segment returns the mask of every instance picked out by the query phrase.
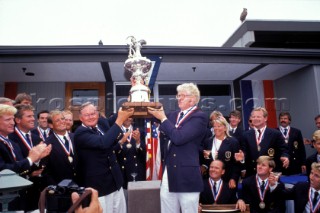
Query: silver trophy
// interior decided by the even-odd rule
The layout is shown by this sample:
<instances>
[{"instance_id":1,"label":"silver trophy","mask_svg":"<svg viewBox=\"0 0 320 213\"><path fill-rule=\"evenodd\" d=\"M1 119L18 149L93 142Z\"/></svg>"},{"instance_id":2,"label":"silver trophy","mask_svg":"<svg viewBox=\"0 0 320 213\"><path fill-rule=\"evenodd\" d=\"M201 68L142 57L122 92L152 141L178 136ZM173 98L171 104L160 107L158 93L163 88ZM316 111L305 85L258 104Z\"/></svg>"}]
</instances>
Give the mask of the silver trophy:
<instances>
[{"instance_id":1,"label":"silver trophy","mask_svg":"<svg viewBox=\"0 0 320 213\"><path fill-rule=\"evenodd\" d=\"M132 87L130 89L128 102L123 103L123 108L127 108L134 107L135 111L133 117L148 117L152 116L147 113L147 107L160 108L163 104L156 102L150 102L150 90L148 86L147 77L148 77L148 73L152 66L152 62L147 58L141 56L141 50L142 46L146 44L146 41L142 39L138 41L132 36L127 37L127 43L129 46L129 50L128 59L125 61L124 68L133 73L130 79Z\"/></svg>"},{"instance_id":2,"label":"silver trophy","mask_svg":"<svg viewBox=\"0 0 320 213\"><path fill-rule=\"evenodd\" d=\"M129 101L132 102L150 102L149 98L150 94L150 89L145 85L147 84L146 79L148 75L148 73L152 65L151 61L147 58L146 57L142 57L140 52L142 45L143 45L147 44L145 40L136 41L136 40L133 36L129 36L127 39L127 43L129 46L129 53L128 58L125 62L124 66L126 70L127 70L133 73L130 79L132 86L130 90L130 94Z\"/></svg>"}]
</instances>

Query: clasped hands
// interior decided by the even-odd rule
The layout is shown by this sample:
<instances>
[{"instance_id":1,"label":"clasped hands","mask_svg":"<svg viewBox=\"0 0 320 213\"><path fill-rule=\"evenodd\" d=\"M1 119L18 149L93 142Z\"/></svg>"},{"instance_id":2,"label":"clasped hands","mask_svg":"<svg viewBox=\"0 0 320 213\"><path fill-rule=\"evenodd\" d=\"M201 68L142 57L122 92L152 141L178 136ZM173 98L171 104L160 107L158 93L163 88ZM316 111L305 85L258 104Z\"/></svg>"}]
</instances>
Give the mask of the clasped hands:
<instances>
[{"instance_id":1,"label":"clasped hands","mask_svg":"<svg viewBox=\"0 0 320 213\"><path fill-rule=\"evenodd\" d=\"M136 128L136 129L131 132L132 131L129 131L123 134L123 136L120 140L119 143L122 145L127 141L130 134L132 133L132 137L136 142L137 145L140 144L141 139L140 138L140 133L139 128ZM129 141L128 141L129 143L131 142Z\"/></svg>"},{"instance_id":2,"label":"clasped hands","mask_svg":"<svg viewBox=\"0 0 320 213\"><path fill-rule=\"evenodd\" d=\"M52 149L52 148L51 144L48 145L43 142L40 142L39 144L35 146L31 149L30 150L28 156L33 163L36 162L49 155Z\"/></svg>"}]
</instances>

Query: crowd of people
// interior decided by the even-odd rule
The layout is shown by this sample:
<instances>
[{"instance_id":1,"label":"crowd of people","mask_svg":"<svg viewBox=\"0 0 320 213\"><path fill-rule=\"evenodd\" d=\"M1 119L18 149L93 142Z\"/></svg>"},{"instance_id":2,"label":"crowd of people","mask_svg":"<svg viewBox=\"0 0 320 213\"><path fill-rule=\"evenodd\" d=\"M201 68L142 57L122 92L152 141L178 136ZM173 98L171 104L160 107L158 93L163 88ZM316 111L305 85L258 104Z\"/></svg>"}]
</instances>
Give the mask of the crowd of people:
<instances>
[{"instance_id":1,"label":"crowd of people","mask_svg":"<svg viewBox=\"0 0 320 213\"><path fill-rule=\"evenodd\" d=\"M162 166L163 170L160 192L161 212L170 213L200 212L205 204L235 204L236 208L245 211L249 203L250 212L285 212L285 199L294 199L295 212L320 212L320 200L317 195L320 191L320 134L320 129L315 131L311 142L317 152L306 158L305 143L300 130L291 126L291 116L289 112L280 112L279 117L279 127L275 129L267 126L268 112L264 107L253 108L249 119L250 129L244 130L241 126L241 112L236 110L230 112L227 120L220 111L213 111L209 117L197 106L200 99L200 91L194 83L184 83L177 87L178 110L166 114L164 109L148 108L148 113L154 117L159 125ZM78 185L92 189L92 205L85 208L79 207L75 212L128 212L128 182L146 180L146 147L144 131L134 126L133 109L120 110L108 118L100 115L95 105L89 102L83 104L79 110L80 124L73 133L73 113L68 110L41 111L35 116L31 96L25 93L17 94L16 99L0 98L0 170L9 169L32 182L32 187L19 191L20 196L9 204L9 211L22 210L28 212L37 211L40 194L48 185L58 185L62 180L69 179ZM297 184L288 190L280 180L281 175L306 174L310 181ZM75 203L79 196L75 192L71 197ZM315 118L316 126L320 128L319 115Z\"/></svg>"}]
</instances>

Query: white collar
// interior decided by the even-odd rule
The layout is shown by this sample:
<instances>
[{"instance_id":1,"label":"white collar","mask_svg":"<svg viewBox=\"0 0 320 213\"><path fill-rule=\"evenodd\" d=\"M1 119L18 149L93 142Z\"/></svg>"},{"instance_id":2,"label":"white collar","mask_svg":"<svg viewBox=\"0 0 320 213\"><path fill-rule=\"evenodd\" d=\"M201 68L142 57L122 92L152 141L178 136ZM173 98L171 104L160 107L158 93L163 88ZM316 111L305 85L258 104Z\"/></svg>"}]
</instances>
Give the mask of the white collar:
<instances>
[{"instance_id":1,"label":"white collar","mask_svg":"<svg viewBox=\"0 0 320 213\"><path fill-rule=\"evenodd\" d=\"M280 130L284 131L284 129L288 129L287 130L291 127L288 125L289 126L285 127L280 126Z\"/></svg>"},{"instance_id":2,"label":"white collar","mask_svg":"<svg viewBox=\"0 0 320 213\"><path fill-rule=\"evenodd\" d=\"M264 179L266 180L262 180L257 174L258 181L260 185L262 181L266 182L265 183L265 185L268 181L268 178Z\"/></svg>"}]
</instances>

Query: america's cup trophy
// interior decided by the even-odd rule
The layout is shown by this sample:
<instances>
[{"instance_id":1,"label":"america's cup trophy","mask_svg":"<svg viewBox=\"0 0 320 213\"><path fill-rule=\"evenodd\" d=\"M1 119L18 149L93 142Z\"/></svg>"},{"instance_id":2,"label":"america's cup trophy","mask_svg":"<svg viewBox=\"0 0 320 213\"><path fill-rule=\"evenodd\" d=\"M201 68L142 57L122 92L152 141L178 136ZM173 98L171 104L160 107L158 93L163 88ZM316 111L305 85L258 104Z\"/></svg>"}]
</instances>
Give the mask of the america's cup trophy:
<instances>
[{"instance_id":1,"label":"america's cup trophy","mask_svg":"<svg viewBox=\"0 0 320 213\"><path fill-rule=\"evenodd\" d=\"M127 38L127 43L129 46L129 51L128 58L125 62L124 66L126 70L127 70L133 73L130 79L132 87L131 88L129 94L128 102L123 103L122 107L125 108L134 107L134 113L133 117L142 117L144 118L149 117L153 117L147 113L147 107L161 108L162 104L158 102L150 102L150 90L148 86L147 87L148 82L147 81L148 73L152 66L152 62L146 57L142 57L140 51L142 46L146 44L146 40L141 40L137 41L132 35Z\"/></svg>"}]
</instances>

